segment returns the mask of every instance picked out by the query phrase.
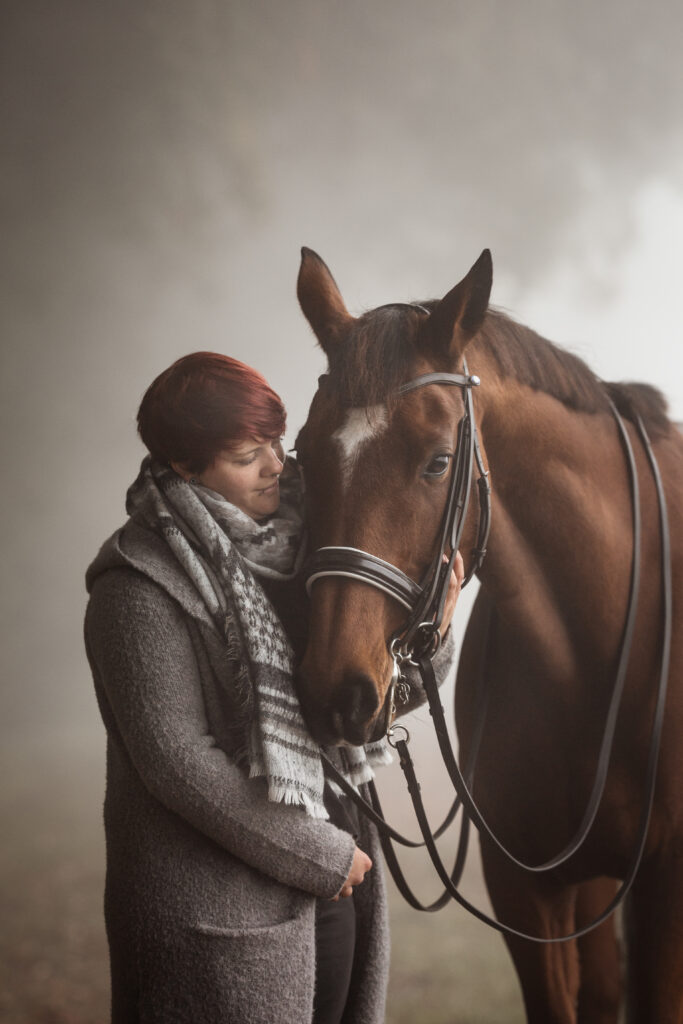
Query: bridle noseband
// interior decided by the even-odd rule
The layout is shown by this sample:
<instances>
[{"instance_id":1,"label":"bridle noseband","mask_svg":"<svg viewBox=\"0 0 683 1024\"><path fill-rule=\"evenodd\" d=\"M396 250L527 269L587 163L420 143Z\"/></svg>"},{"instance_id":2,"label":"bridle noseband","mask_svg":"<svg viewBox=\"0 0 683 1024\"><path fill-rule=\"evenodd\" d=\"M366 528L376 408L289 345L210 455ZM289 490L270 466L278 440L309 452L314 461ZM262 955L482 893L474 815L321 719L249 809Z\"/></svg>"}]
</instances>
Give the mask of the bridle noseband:
<instances>
[{"instance_id":1,"label":"bridle noseband","mask_svg":"<svg viewBox=\"0 0 683 1024\"><path fill-rule=\"evenodd\" d=\"M433 372L416 377L397 388L399 396L432 384L461 387L464 395L465 411L458 428L457 440L437 550L423 582L419 585L397 567L373 554L353 547L331 546L319 548L309 562L306 574L306 585L309 592L314 582L323 577L345 577L371 585L395 599L410 612L406 624L389 640L389 649L394 661L394 677L391 687L400 679L400 662L426 654L433 656L440 642L439 626L443 614L451 573L462 535L469 505L474 465L478 469L479 521L476 543L472 551L472 561L462 586L478 571L485 556L490 524L490 480L481 455L473 409L472 388L480 385L480 379L468 372L467 363L463 361L464 373Z\"/></svg>"}]
</instances>

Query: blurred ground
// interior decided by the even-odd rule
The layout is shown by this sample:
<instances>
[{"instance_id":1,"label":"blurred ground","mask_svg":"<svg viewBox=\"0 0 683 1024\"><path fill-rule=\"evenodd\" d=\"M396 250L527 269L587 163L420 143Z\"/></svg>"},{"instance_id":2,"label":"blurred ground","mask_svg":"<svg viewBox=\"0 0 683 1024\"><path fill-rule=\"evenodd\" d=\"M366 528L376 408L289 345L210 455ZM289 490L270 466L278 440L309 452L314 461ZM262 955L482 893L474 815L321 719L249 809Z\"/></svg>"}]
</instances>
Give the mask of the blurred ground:
<instances>
[{"instance_id":1,"label":"blurred ground","mask_svg":"<svg viewBox=\"0 0 683 1024\"><path fill-rule=\"evenodd\" d=\"M101 817L104 775L104 740L62 739L30 745L5 744L2 757L3 782L0 811L4 835L0 858L0 1021L4 1024L104 1024L108 1019L107 951L102 918L102 895L104 856ZM392 891L393 962L387 1024L483 1024L489 1022L520 1024L524 1020L517 984L501 939L460 910L449 908L436 915L421 915L411 909ZM383 784L386 802L403 828L415 830L401 801L388 795L400 782L392 777ZM405 858L409 876L425 899L437 891L434 881L421 878L417 863ZM484 900L477 863L467 877L466 890L481 904Z\"/></svg>"},{"instance_id":2,"label":"blurred ground","mask_svg":"<svg viewBox=\"0 0 683 1024\"><path fill-rule=\"evenodd\" d=\"M56 750L53 744L44 743L18 751L7 743L3 752L3 783L0 810L4 835L0 856L0 1021L4 1024L104 1024L108 1019L109 984L102 907L104 852L101 812L104 777L103 745Z\"/></svg>"}]
</instances>

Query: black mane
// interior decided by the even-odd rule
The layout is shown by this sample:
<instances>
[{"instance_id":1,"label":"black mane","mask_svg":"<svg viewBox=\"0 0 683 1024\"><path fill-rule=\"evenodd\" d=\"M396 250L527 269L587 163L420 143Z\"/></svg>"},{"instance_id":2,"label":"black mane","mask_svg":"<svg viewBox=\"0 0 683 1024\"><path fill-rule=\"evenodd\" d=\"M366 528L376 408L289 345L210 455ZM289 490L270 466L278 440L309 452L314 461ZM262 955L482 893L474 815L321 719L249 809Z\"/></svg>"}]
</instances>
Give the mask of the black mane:
<instances>
[{"instance_id":1,"label":"black mane","mask_svg":"<svg viewBox=\"0 0 683 1024\"><path fill-rule=\"evenodd\" d=\"M511 377L535 390L551 395L572 410L593 413L608 411L610 398L622 415L632 420L640 416L653 435L664 433L669 429L666 400L658 390L646 384L604 382L576 355L559 347L496 309L489 309L482 327L472 344L473 349L482 349L492 358L502 377ZM345 407L391 403L398 387L408 376L415 357L413 342L421 314L420 308L406 304L394 304L371 310L357 319L349 337L331 357L329 384L337 401ZM421 303L421 309L434 309L436 300Z\"/></svg>"},{"instance_id":2,"label":"black mane","mask_svg":"<svg viewBox=\"0 0 683 1024\"><path fill-rule=\"evenodd\" d=\"M609 399L626 419L635 420L640 416L648 430L655 436L666 432L670 424L665 397L655 388L645 383L605 382L594 373L582 359L542 337L531 329L517 323L501 311L490 309L475 345L480 345L491 355L503 377L513 377L523 384L556 398L567 407L577 411L595 413L609 409Z\"/></svg>"}]
</instances>

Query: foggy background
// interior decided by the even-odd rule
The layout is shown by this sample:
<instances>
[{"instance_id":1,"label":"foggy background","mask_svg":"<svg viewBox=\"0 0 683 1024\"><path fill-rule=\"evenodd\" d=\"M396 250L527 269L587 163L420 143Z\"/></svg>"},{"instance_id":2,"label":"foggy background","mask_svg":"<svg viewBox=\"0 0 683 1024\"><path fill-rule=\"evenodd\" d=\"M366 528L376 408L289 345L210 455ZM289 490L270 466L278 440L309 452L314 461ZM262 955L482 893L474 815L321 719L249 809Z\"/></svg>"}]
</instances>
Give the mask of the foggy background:
<instances>
[{"instance_id":1,"label":"foggy background","mask_svg":"<svg viewBox=\"0 0 683 1024\"><path fill-rule=\"evenodd\" d=\"M621 0L421 0L317 0L109 0L1 0L2 191L2 494L3 508L0 923L0 1020L57 1024L95 1024L106 1019L109 986L100 906L103 869L101 826L104 742L82 644L83 573L102 542L124 518L124 496L144 452L133 427L138 402L153 377L181 354L200 349L223 351L259 368L285 400L293 439L325 363L295 302L300 245L316 248L332 269L352 312L389 301L439 296L460 279L485 246L494 252L494 303L584 357L606 379L648 379L667 393L675 418L683 420L683 384L679 300L683 247L683 83L680 3ZM422 917L394 903L394 967L388 1021L521 1021L520 997L500 939L456 910ZM456 613L461 630L472 596L465 595ZM470 883L480 892L475 864Z\"/></svg>"}]
</instances>

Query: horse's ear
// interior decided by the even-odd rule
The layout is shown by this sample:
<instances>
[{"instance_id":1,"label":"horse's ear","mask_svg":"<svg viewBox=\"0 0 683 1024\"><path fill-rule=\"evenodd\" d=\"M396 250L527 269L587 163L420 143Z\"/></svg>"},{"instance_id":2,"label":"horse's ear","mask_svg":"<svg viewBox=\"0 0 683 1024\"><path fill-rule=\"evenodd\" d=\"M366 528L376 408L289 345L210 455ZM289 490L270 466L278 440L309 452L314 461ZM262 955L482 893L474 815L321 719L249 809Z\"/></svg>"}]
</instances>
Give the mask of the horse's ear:
<instances>
[{"instance_id":1,"label":"horse's ear","mask_svg":"<svg viewBox=\"0 0 683 1024\"><path fill-rule=\"evenodd\" d=\"M301 309L309 322L323 350L329 355L353 319L346 308L340 292L332 275L325 263L313 250L303 247L301 251L302 258L297 283L297 293Z\"/></svg>"},{"instance_id":2,"label":"horse's ear","mask_svg":"<svg viewBox=\"0 0 683 1024\"><path fill-rule=\"evenodd\" d=\"M492 260L490 250L485 249L465 277L440 301L422 327L418 341L419 347L439 356L459 356L481 325L488 307L492 283Z\"/></svg>"}]
</instances>

